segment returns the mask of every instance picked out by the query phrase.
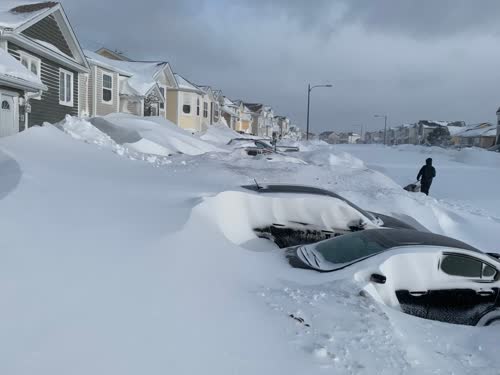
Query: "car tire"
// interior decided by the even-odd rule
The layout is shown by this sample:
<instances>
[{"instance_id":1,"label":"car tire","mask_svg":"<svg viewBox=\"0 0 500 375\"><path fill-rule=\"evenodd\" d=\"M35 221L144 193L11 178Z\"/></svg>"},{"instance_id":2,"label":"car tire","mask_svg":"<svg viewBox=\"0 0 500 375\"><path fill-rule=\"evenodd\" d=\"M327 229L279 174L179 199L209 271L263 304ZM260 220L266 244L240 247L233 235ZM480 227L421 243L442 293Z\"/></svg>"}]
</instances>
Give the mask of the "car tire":
<instances>
[{"instance_id":1,"label":"car tire","mask_svg":"<svg viewBox=\"0 0 500 375\"><path fill-rule=\"evenodd\" d=\"M477 326L500 326L500 309L498 309L488 313L485 315L478 321Z\"/></svg>"}]
</instances>

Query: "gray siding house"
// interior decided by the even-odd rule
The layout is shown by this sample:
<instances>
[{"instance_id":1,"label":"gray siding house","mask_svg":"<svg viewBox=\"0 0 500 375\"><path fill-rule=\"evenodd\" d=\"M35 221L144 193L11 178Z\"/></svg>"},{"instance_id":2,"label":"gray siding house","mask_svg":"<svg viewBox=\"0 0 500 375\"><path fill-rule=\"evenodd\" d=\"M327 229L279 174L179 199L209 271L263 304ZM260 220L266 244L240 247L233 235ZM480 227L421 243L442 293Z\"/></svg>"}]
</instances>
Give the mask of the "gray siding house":
<instances>
[{"instance_id":1,"label":"gray siding house","mask_svg":"<svg viewBox=\"0 0 500 375\"><path fill-rule=\"evenodd\" d=\"M99 49L96 53L86 52L87 56L91 57L91 64L99 67L98 71L92 74L92 84L95 85L94 96L94 100L99 104L99 97L103 89L102 85L106 84L114 90L118 90L117 100L119 100L117 112L124 112L144 116L159 116L167 119L167 91L176 87L176 79L169 63L161 61L133 61L124 55L116 53L104 48ZM110 75L112 71L116 73L118 80L111 82L109 77L103 82L102 69L107 69ZM96 115L102 115L97 111Z\"/></svg>"},{"instance_id":2,"label":"gray siding house","mask_svg":"<svg viewBox=\"0 0 500 375\"><path fill-rule=\"evenodd\" d=\"M27 126L25 112L26 102L30 95L37 95L48 89L36 75L31 72L5 50L0 49L0 65L2 68L0 74L0 137L16 134Z\"/></svg>"},{"instance_id":3,"label":"gray siding house","mask_svg":"<svg viewBox=\"0 0 500 375\"><path fill-rule=\"evenodd\" d=\"M46 121L53 123L60 121L67 115L80 116L85 114L86 105L85 101L89 68L85 57L64 11L61 5L55 2L45 2L22 5L9 9L4 8L9 4L0 4L0 47L14 57L31 72L40 79L47 89L37 95L29 96L25 108L26 122L28 126L41 125Z\"/></svg>"}]
</instances>

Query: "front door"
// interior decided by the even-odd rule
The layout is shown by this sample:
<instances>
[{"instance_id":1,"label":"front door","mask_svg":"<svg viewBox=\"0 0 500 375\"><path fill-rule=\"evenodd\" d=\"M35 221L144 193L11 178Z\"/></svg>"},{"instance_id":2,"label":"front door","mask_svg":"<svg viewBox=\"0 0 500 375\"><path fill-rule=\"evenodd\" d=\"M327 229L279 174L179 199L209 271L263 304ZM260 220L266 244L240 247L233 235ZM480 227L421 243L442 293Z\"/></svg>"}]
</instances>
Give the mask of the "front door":
<instances>
[{"instance_id":1,"label":"front door","mask_svg":"<svg viewBox=\"0 0 500 375\"><path fill-rule=\"evenodd\" d=\"M17 106L17 95L0 92L0 136L6 136L14 134L19 132L19 128Z\"/></svg>"}]
</instances>

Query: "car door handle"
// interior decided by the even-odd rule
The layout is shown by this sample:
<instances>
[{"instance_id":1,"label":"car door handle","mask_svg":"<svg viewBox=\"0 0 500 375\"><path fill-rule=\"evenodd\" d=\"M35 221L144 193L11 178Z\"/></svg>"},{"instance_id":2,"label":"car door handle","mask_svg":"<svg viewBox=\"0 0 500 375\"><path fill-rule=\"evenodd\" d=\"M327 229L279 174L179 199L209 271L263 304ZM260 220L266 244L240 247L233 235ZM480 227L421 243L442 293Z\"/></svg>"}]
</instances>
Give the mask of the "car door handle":
<instances>
[{"instance_id":1,"label":"car door handle","mask_svg":"<svg viewBox=\"0 0 500 375\"><path fill-rule=\"evenodd\" d=\"M423 296L429 293L426 291L411 291L408 293L412 296L418 297L419 296Z\"/></svg>"},{"instance_id":2,"label":"car door handle","mask_svg":"<svg viewBox=\"0 0 500 375\"><path fill-rule=\"evenodd\" d=\"M493 291L488 291L482 290L484 291L477 291L477 293L479 296L483 296L485 297L494 295L495 292Z\"/></svg>"}]
</instances>

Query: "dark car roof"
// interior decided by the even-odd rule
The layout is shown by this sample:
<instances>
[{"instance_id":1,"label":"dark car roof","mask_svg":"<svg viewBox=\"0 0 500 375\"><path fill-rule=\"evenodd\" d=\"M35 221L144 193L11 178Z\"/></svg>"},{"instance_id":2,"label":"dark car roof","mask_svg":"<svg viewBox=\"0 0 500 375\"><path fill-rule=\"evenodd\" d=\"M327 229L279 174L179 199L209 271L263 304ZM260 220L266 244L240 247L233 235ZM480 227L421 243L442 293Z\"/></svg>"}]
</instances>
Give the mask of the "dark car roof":
<instances>
[{"instance_id":1,"label":"dark car roof","mask_svg":"<svg viewBox=\"0 0 500 375\"><path fill-rule=\"evenodd\" d=\"M449 237L428 232L424 232L406 229L372 229L358 233L361 235L369 236L373 238L387 249L396 247L413 246L417 245L424 246L436 246L454 248L468 250L480 253L484 253L483 252L474 247L463 242Z\"/></svg>"}]
</instances>

